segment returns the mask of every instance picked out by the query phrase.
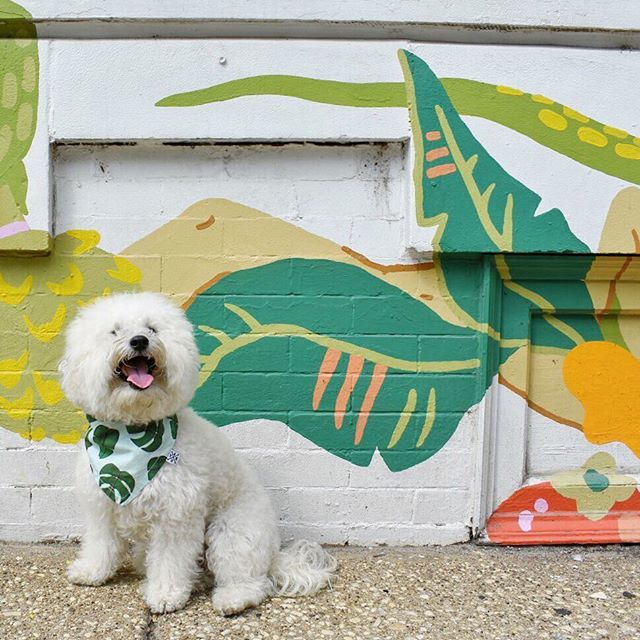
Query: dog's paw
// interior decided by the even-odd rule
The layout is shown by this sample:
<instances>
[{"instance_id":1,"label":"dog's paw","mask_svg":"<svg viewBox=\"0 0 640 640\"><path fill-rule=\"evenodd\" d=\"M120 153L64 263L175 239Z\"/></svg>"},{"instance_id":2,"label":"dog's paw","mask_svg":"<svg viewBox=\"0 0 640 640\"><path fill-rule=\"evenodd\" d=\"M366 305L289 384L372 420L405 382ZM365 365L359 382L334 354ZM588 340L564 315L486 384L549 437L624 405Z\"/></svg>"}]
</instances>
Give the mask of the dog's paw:
<instances>
[{"instance_id":1,"label":"dog's paw","mask_svg":"<svg viewBox=\"0 0 640 640\"><path fill-rule=\"evenodd\" d=\"M224 616L230 616L241 612L248 608L256 606L265 600L268 594L261 583L238 583L225 586L221 586L214 589L212 596L212 603L216 612Z\"/></svg>"},{"instance_id":2,"label":"dog's paw","mask_svg":"<svg viewBox=\"0 0 640 640\"><path fill-rule=\"evenodd\" d=\"M149 584L145 582L141 588L141 591L147 605L152 613L169 613L183 608L186 604L190 596L191 589L178 589L174 587L168 587Z\"/></svg>"},{"instance_id":3,"label":"dog's paw","mask_svg":"<svg viewBox=\"0 0 640 640\"><path fill-rule=\"evenodd\" d=\"M77 585L92 586L99 586L108 581L113 574L111 569L100 564L94 564L81 560L76 560L68 567L67 575L70 582Z\"/></svg>"}]
</instances>

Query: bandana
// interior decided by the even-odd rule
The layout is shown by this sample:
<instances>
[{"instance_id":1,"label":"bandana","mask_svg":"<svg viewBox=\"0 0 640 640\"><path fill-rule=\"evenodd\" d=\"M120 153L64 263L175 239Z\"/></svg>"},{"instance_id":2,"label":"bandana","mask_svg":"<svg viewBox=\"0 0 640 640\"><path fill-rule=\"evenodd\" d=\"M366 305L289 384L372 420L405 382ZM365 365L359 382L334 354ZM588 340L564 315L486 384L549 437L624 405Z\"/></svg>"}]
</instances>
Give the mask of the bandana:
<instances>
[{"instance_id":1,"label":"bandana","mask_svg":"<svg viewBox=\"0 0 640 640\"><path fill-rule=\"evenodd\" d=\"M90 425L85 437L85 443L92 472L100 489L112 500L120 505L124 505L134 499L156 475L165 463L177 464L180 454L173 450L177 435L178 427L177 416L172 416L140 426L114 422L103 423L88 415L87 416Z\"/></svg>"}]
</instances>

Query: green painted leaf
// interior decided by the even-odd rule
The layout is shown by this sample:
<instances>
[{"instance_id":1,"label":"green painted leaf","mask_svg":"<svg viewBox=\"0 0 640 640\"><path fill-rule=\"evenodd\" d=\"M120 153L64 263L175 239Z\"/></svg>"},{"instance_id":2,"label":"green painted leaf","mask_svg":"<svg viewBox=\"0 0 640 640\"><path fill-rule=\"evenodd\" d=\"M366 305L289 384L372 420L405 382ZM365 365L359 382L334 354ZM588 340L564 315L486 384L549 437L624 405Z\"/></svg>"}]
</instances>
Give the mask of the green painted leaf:
<instances>
[{"instance_id":1,"label":"green painted leaf","mask_svg":"<svg viewBox=\"0 0 640 640\"><path fill-rule=\"evenodd\" d=\"M149 482L153 479L166 461L166 456L160 456L158 457L154 457L149 460L147 464L147 475Z\"/></svg>"},{"instance_id":2,"label":"green painted leaf","mask_svg":"<svg viewBox=\"0 0 640 640\"><path fill-rule=\"evenodd\" d=\"M532 254L546 252L589 254L589 248L572 233L562 213L557 208L538 215L540 196L513 177L493 158L475 138L454 107L442 84L423 60L408 52L400 52L407 85L416 151L415 181L418 223L439 226L434 245L442 253L437 259L440 278L458 309L458 314L469 326L480 327L481 323L468 296L467 274L459 268L456 252L498 253L490 264L505 282L501 334L502 339L524 343L529 339L528 316L530 312L543 311L547 320L536 337L541 345L570 348L582 339L601 339L601 330L594 317L572 316L554 317L557 309L592 309L592 302L584 281L593 261L592 256L580 256L562 266L567 279L580 283L567 288L567 282L531 281L532 263L513 253ZM510 352L506 349L502 354L503 362ZM518 281L528 279L526 286Z\"/></svg>"},{"instance_id":3,"label":"green painted leaf","mask_svg":"<svg viewBox=\"0 0 640 640\"><path fill-rule=\"evenodd\" d=\"M257 418L280 420L305 437L334 454L362 466L368 465L375 450L379 450L388 467L395 471L410 467L434 455L451 437L465 412L482 398L484 387L477 381L482 366L477 332L447 323L424 304L356 266L325 260L291 259L233 273L199 296L187 312L197 329L196 336L203 359L203 383L196 395L194 409L219 425ZM469 278L469 293L477 301L478 273Z\"/></svg>"},{"instance_id":4,"label":"green painted leaf","mask_svg":"<svg viewBox=\"0 0 640 640\"><path fill-rule=\"evenodd\" d=\"M155 451L161 446L164 433L164 425L162 421L155 421L143 426L127 426L127 430L131 437L132 442L146 452L151 452Z\"/></svg>"},{"instance_id":5,"label":"green painted leaf","mask_svg":"<svg viewBox=\"0 0 640 640\"><path fill-rule=\"evenodd\" d=\"M504 252L570 251L588 253L590 249L572 234L562 213L557 208L536 216L541 197L511 176L484 148L474 137L455 109L440 81L424 61L404 50L400 56L407 84L416 152L415 181L418 222L427 226L440 225L436 248L444 252L462 251L483 253Z\"/></svg>"},{"instance_id":6,"label":"green painted leaf","mask_svg":"<svg viewBox=\"0 0 640 640\"><path fill-rule=\"evenodd\" d=\"M113 463L108 463L100 469L99 484L100 488L113 500L121 504L125 502L130 496L135 486L135 479L128 472L121 470Z\"/></svg>"},{"instance_id":7,"label":"green painted leaf","mask_svg":"<svg viewBox=\"0 0 640 640\"><path fill-rule=\"evenodd\" d=\"M102 424L94 430L93 437L94 442L99 448L99 458L102 459L113 454L116 445L119 438L119 434L118 430L110 428Z\"/></svg>"}]
</instances>

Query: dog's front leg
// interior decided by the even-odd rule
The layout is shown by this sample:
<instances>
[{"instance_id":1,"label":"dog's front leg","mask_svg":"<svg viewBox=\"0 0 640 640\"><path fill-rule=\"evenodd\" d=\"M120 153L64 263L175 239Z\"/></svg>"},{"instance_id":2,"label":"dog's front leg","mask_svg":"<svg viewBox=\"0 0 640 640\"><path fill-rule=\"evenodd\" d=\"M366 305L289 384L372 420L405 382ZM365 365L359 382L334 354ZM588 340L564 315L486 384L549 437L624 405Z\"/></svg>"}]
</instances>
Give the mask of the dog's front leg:
<instances>
[{"instance_id":1,"label":"dog's front leg","mask_svg":"<svg viewBox=\"0 0 640 640\"><path fill-rule=\"evenodd\" d=\"M85 494L82 501L86 519L86 531L82 539L81 548L77 558L70 566L68 570L68 578L72 583L81 585L98 586L104 583L115 574L122 561L125 548L124 542L117 531L115 519L115 511L117 507L106 498L95 485L84 487Z\"/></svg>"},{"instance_id":2,"label":"dog's front leg","mask_svg":"<svg viewBox=\"0 0 640 640\"><path fill-rule=\"evenodd\" d=\"M196 515L179 521L172 519L160 519L151 525L146 561L146 580L142 588L144 598L153 613L168 613L182 608L187 602L199 572L198 561L203 551L204 541L204 516Z\"/></svg>"}]
</instances>

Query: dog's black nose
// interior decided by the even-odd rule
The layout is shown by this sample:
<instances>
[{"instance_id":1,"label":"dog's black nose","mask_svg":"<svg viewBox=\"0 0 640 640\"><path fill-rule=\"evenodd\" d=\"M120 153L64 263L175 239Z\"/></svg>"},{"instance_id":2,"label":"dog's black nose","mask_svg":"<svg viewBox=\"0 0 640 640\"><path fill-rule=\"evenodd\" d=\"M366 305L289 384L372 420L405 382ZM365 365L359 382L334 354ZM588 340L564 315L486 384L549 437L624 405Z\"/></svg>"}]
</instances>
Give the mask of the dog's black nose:
<instances>
[{"instance_id":1,"label":"dog's black nose","mask_svg":"<svg viewBox=\"0 0 640 640\"><path fill-rule=\"evenodd\" d=\"M141 352L148 347L149 341L147 337L143 335L136 335L130 339L130 346L134 349Z\"/></svg>"}]
</instances>

